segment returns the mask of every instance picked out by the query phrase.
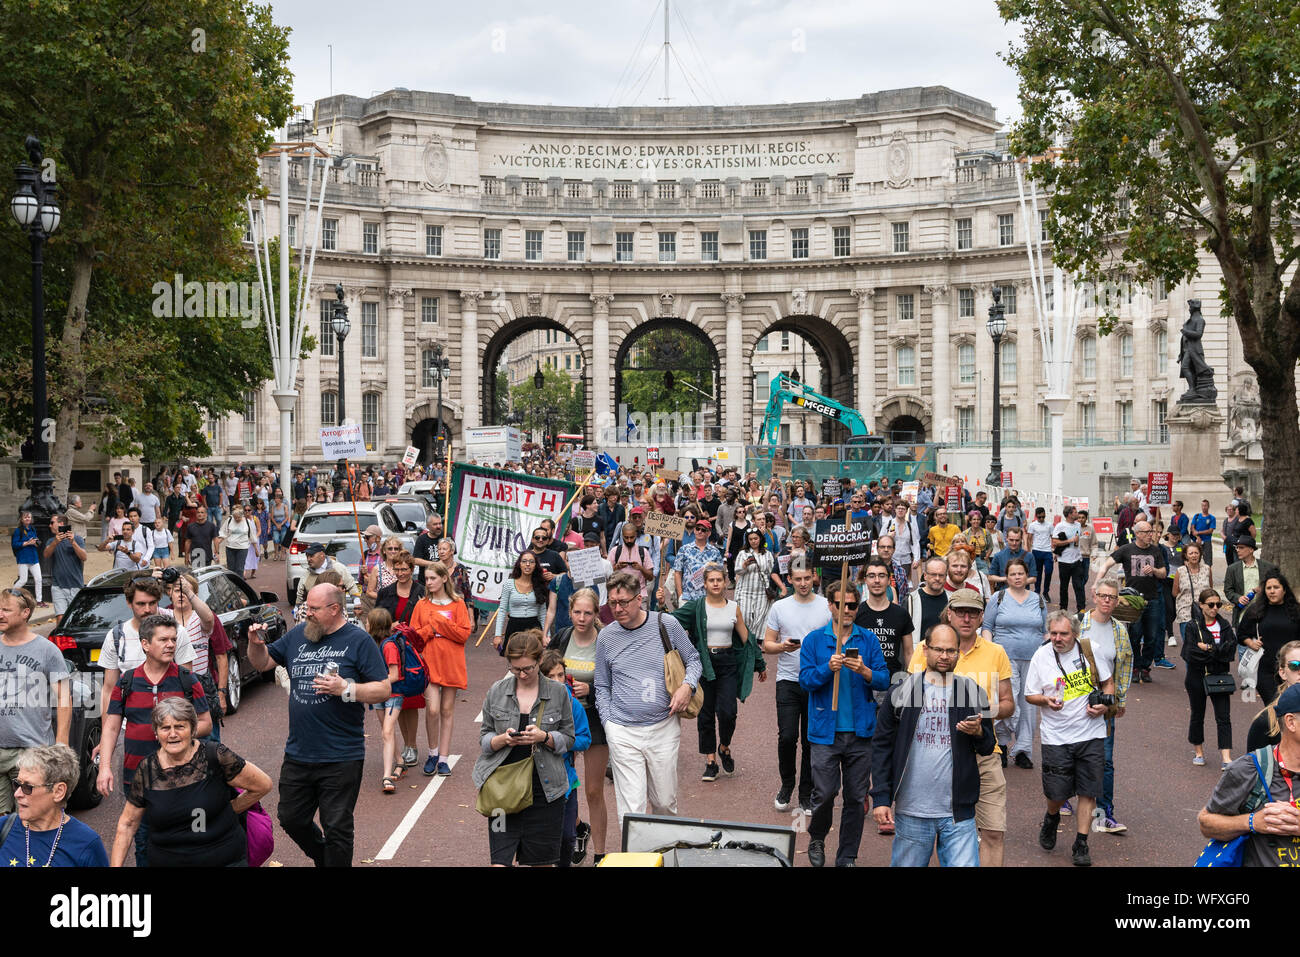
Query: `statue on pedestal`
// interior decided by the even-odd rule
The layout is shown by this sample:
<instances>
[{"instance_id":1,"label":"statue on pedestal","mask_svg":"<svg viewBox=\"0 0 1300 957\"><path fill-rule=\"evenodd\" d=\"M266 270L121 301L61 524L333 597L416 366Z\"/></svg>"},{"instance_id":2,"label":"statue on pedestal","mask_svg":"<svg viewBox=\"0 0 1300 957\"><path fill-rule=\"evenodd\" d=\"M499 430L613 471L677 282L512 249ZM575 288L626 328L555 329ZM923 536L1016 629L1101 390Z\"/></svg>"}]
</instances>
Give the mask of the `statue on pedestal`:
<instances>
[{"instance_id":1,"label":"statue on pedestal","mask_svg":"<svg viewBox=\"0 0 1300 957\"><path fill-rule=\"evenodd\" d=\"M1214 385L1214 372L1205 360L1202 342L1205 325L1201 312L1201 300L1188 300L1189 315L1182 327L1179 357L1180 377L1188 382L1188 390L1178 399L1178 404L1215 404L1217 400L1217 391Z\"/></svg>"}]
</instances>

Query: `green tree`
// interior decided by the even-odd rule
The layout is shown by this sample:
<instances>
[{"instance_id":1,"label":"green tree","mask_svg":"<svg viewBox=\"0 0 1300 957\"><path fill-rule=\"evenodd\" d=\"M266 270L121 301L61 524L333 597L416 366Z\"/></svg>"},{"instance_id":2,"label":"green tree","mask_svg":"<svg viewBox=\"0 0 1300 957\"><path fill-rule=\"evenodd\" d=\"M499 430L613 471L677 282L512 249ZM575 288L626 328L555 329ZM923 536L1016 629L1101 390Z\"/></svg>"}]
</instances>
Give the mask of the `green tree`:
<instances>
[{"instance_id":1,"label":"green tree","mask_svg":"<svg viewBox=\"0 0 1300 957\"><path fill-rule=\"evenodd\" d=\"M547 431L548 417L551 437L570 426L575 391L573 380L563 371L547 367L542 370L545 383L541 389L536 389L532 377L527 377L524 382L510 389L511 407L523 417L522 428L528 431Z\"/></svg>"},{"instance_id":2,"label":"green tree","mask_svg":"<svg viewBox=\"0 0 1300 957\"><path fill-rule=\"evenodd\" d=\"M510 389L508 375L505 371L498 371L496 375L495 404L491 421L495 423L502 423L509 411Z\"/></svg>"},{"instance_id":3,"label":"green tree","mask_svg":"<svg viewBox=\"0 0 1300 957\"><path fill-rule=\"evenodd\" d=\"M0 150L17 162L25 134L40 136L56 174L64 221L46 248L50 404L57 423L51 457L57 495L65 494L86 395L98 395L109 404L100 427L114 430L110 448L139 448L163 457L206 448L201 429L203 407L218 415L239 408L243 389L256 387L269 375L264 331L243 329L237 319L157 320L150 311L152 285L182 272L188 282L237 278L249 265L240 243L245 198L261 190L254 158L291 109L291 78L287 68L287 30L273 24L270 7L239 0L159 0L144 5L117 0L0 0L0 61L10 65L0 83ZM30 342L26 293L7 297L0 321L8 349ZM26 249L14 229L5 230L4 288L25 291ZM0 428L11 436L25 432L31 404L10 384L0 416Z\"/></svg>"},{"instance_id":4,"label":"green tree","mask_svg":"<svg viewBox=\"0 0 1300 957\"><path fill-rule=\"evenodd\" d=\"M700 339L677 329L658 329L638 338L619 373L622 382L621 399L630 413L641 413L649 417L656 412L682 416L698 413L704 398L700 393L713 394L712 360L710 351ZM670 370L673 375L673 387L668 389L666 375Z\"/></svg>"},{"instance_id":5,"label":"green tree","mask_svg":"<svg viewBox=\"0 0 1300 957\"><path fill-rule=\"evenodd\" d=\"M1259 380L1264 461L1264 523L1271 541L1285 544L1299 532L1300 430L1294 374L1300 354L1300 270L1285 278L1300 254L1294 231L1300 188L1297 142L1300 126L1300 7L1290 0L998 0L1001 16L1024 27L1023 39L1005 57L1019 75L1023 117L1013 128L1014 150L1034 156L1061 145L1059 162L1033 162L1032 175L1049 188L1049 226L1055 262L1089 278L1122 269L1141 280L1160 278L1172 283L1197 275L1199 249L1209 250L1222 269L1221 313L1235 321L1245 359ZM1274 556L1289 577L1300 575L1300 557L1283 548Z\"/></svg>"}]
</instances>

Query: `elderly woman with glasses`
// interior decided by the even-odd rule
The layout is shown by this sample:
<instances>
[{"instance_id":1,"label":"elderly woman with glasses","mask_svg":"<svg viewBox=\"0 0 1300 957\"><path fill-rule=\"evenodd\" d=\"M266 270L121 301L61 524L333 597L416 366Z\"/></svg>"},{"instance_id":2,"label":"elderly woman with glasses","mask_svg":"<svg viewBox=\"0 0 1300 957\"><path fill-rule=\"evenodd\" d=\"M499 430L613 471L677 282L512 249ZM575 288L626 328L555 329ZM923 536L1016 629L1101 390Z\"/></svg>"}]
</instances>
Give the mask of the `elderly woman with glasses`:
<instances>
[{"instance_id":1,"label":"elderly woman with glasses","mask_svg":"<svg viewBox=\"0 0 1300 957\"><path fill-rule=\"evenodd\" d=\"M64 744L26 749L18 757L16 765L17 776L14 788L17 813L0 818L0 867L103 867L108 865L108 857L97 833L87 825L68 815L65 809L69 796L79 780L79 764L75 752Z\"/></svg>"},{"instance_id":2,"label":"elderly woman with glasses","mask_svg":"<svg viewBox=\"0 0 1300 957\"><path fill-rule=\"evenodd\" d=\"M197 738L197 713L188 699L177 697L162 699L152 710L152 727L160 748L141 762L125 796L126 801L118 821L110 866L122 867L142 820L148 823L148 859L150 867L247 867L247 838L238 816L270 792L271 782L267 774L220 743L204 742ZM232 797L232 787L242 792Z\"/></svg>"},{"instance_id":3,"label":"elderly woman with glasses","mask_svg":"<svg viewBox=\"0 0 1300 957\"><path fill-rule=\"evenodd\" d=\"M491 861L493 866L555 866L559 861L566 801L570 787L564 756L574 745L577 737L568 688L539 674L539 665L544 649L541 631L533 629L512 634L504 649L510 672L490 687L482 706L481 750L472 773L474 785L480 791L479 810L488 817ZM522 762L529 762L531 769L510 768ZM530 795L532 804L516 810ZM512 787L505 783L518 776ZM502 808L498 800L511 805Z\"/></svg>"}]
</instances>

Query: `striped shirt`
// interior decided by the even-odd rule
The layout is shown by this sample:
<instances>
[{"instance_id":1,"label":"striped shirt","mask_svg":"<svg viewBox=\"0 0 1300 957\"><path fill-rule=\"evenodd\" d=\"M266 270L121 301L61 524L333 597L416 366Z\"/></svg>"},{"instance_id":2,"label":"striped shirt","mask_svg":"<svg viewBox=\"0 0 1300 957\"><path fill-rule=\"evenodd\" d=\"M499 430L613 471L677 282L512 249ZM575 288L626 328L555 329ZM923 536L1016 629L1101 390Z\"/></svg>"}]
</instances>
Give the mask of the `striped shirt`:
<instances>
[{"instance_id":1,"label":"striped shirt","mask_svg":"<svg viewBox=\"0 0 1300 957\"><path fill-rule=\"evenodd\" d=\"M210 711L202 686L186 668L184 678L179 667L172 661L157 686L153 685L144 674L143 665L123 673L113 691L108 709L108 714L123 716L125 725L124 772L131 777L143 759L156 752L159 746L152 725L152 710L160 700L173 697L187 697L192 703L197 713L201 715Z\"/></svg>"},{"instance_id":2,"label":"striped shirt","mask_svg":"<svg viewBox=\"0 0 1300 957\"><path fill-rule=\"evenodd\" d=\"M699 653L681 624L671 616L648 612L645 621L635 630L627 630L616 621L604 627L597 637L594 678L597 710L602 721L624 726L650 726L663 721L669 716L671 697L666 689L664 673L664 651L659 632L660 616L669 641L680 653L685 664L685 680L693 688L698 687L702 670Z\"/></svg>"}]
</instances>

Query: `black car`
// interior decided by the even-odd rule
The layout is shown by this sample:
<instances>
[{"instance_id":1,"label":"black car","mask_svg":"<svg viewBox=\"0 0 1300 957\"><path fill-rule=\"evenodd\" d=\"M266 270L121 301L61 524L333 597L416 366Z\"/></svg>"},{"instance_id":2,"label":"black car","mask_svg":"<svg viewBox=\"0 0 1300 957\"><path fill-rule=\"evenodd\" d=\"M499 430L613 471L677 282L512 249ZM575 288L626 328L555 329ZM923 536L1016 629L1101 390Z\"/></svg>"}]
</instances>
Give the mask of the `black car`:
<instances>
[{"instance_id":1,"label":"black car","mask_svg":"<svg viewBox=\"0 0 1300 957\"><path fill-rule=\"evenodd\" d=\"M101 800L95 784L98 769L89 758L101 736L101 710L98 706L99 688L102 682L99 656L107 633L119 622L130 620L132 613L122 589L133 578L148 577L149 571L118 570L102 573L75 594L58 626L49 637L62 651L74 675L74 714L69 740L81 759L81 778L69 802L73 808L94 807ZM246 581L220 565L190 570L199 583L197 593L218 618L235 649L229 655L228 716L238 712L243 686L259 678L273 680L273 670L259 676L248 658L248 626L263 620L268 624L267 641L273 641L289 629L274 592L255 593ZM170 599L164 594L159 607L169 607Z\"/></svg>"}]
</instances>

